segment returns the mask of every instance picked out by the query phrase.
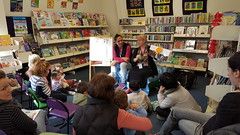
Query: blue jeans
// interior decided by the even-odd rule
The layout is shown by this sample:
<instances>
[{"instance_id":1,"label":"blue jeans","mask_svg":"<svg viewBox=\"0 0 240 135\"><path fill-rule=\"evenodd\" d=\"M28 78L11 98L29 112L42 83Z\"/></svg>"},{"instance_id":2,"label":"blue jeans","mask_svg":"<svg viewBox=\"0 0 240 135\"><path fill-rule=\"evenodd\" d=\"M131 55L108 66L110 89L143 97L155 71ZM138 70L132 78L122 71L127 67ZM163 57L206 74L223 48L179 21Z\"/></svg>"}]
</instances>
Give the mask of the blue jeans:
<instances>
[{"instance_id":1,"label":"blue jeans","mask_svg":"<svg viewBox=\"0 0 240 135\"><path fill-rule=\"evenodd\" d=\"M126 83L128 76L129 71L131 67L131 64L126 62L121 62L123 63L117 63L115 66L114 76L117 82L120 83L127 85L126 84Z\"/></svg>"}]
</instances>

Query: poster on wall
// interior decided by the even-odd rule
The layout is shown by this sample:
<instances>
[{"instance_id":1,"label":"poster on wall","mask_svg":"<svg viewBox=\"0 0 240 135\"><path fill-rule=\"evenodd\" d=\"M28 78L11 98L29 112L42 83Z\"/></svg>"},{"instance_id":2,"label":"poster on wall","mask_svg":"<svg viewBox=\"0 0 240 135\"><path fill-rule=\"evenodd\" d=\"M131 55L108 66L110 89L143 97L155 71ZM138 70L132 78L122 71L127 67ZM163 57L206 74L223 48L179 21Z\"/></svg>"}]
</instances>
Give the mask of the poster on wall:
<instances>
[{"instance_id":1,"label":"poster on wall","mask_svg":"<svg viewBox=\"0 0 240 135\"><path fill-rule=\"evenodd\" d=\"M182 3L183 14L186 15L188 15L192 13L200 13L198 12L206 13L207 11L207 0L183 0Z\"/></svg>"},{"instance_id":2,"label":"poster on wall","mask_svg":"<svg viewBox=\"0 0 240 135\"><path fill-rule=\"evenodd\" d=\"M10 11L13 12L23 12L23 0L10 0Z\"/></svg>"},{"instance_id":3,"label":"poster on wall","mask_svg":"<svg viewBox=\"0 0 240 135\"><path fill-rule=\"evenodd\" d=\"M78 8L78 2L73 2L72 4L72 8L73 10L77 10Z\"/></svg>"},{"instance_id":4,"label":"poster on wall","mask_svg":"<svg viewBox=\"0 0 240 135\"><path fill-rule=\"evenodd\" d=\"M67 8L67 1L63 0L65 1L61 1L61 8Z\"/></svg>"},{"instance_id":5,"label":"poster on wall","mask_svg":"<svg viewBox=\"0 0 240 135\"><path fill-rule=\"evenodd\" d=\"M153 16L162 16L169 15L173 15L173 0L152 0L152 4Z\"/></svg>"},{"instance_id":6,"label":"poster on wall","mask_svg":"<svg viewBox=\"0 0 240 135\"><path fill-rule=\"evenodd\" d=\"M49 9L53 9L54 7L54 2L56 1L52 0L47 0L47 8Z\"/></svg>"},{"instance_id":7,"label":"poster on wall","mask_svg":"<svg viewBox=\"0 0 240 135\"><path fill-rule=\"evenodd\" d=\"M39 0L31 0L31 7L38 8L39 8Z\"/></svg>"},{"instance_id":8,"label":"poster on wall","mask_svg":"<svg viewBox=\"0 0 240 135\"><path fill-rule=\"evenodd\" d=\"M23 35L28 34L27 23L27 21L25 17L13 17L13 21L14 27L15 36L25 36Z\"/></svg>"},{"instance_id":9,"label":"poster on wall","mask_svg":"<svg viewBox=\"0 0 240 135\"><path fill-rule=\"evenodd\" d=\"M128 17L143 17L145 16L144 1L145 0L126 0L127 7Z\"/></svg>"}]
</instances>

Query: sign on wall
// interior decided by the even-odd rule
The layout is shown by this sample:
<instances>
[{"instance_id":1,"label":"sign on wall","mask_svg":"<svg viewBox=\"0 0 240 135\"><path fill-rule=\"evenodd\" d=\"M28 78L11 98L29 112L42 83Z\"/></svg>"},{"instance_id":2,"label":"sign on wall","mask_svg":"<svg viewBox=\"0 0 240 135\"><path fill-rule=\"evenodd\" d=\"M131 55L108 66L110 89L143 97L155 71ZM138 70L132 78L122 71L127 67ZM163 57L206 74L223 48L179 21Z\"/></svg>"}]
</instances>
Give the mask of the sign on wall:
<instances>
[{"instance_id":1,"label":"sign on wall","mask_svg":"<svg viewBox=\"0 0 240 135\"><path fill-rule=\"evenodd\" d=\"M144 1L145 0L126 0L128 15L128 17L143 17L145 16Z\"/></svg>"},{"instance_id":2,"label":"sign on wall","mask_svg":"<svg viewBox=\"0 0 240 135\"><path fill-rule=\"evenodd\" d=\"M182 3L183 14L186 15L188 15L192 13L200 13L198 12L206 13L207 11L207 0L183 0Z\"/></svg>"},{"instance_id":3,"label":"sign on wall","mask_svg":"<svg viewBox=\"0 0 240 135\"><path fill-rule=\"evenodd\" d=\"M169 15L173 15L173 0L152 0L152 4L153 16L160 16Z\"/></svg>"}]
</instances>

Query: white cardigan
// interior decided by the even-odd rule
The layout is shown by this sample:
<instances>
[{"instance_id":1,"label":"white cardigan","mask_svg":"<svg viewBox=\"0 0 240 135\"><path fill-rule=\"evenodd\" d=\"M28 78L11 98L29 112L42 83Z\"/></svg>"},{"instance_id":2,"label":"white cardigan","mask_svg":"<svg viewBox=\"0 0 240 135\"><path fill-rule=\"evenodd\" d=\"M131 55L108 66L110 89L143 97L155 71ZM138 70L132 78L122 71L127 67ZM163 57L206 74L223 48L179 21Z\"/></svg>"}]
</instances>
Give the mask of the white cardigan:
<instances>
[{"instance_id":1,"label":"white cardigan","mask_svg":"<svg viewBox=\"0 0 240 135\"><path fill-rule=\"evenodd\" d=\"M165 108L178 107L192 109L197 111L201 111L202 110L201 108L196 101L192 96L185 88L180 85L177 88L177 90L173 92L166 95L159 93L157 95L160 108L164 109Z\"/></svg>"}]
</instances>

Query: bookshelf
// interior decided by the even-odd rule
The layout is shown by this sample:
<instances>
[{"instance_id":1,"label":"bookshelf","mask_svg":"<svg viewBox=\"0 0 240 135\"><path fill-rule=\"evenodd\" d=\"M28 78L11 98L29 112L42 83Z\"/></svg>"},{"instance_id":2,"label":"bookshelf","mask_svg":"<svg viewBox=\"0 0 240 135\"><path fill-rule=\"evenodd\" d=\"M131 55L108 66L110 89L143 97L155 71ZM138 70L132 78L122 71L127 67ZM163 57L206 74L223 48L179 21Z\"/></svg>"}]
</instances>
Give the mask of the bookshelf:
<instances>
[{"instance_id":1,"label":"bookshelf","mask_svg":"<svg viewBox=\"0 0 240 135\"><path fill-rule=\"evenodd\" d=\"M138 40L135 38L139 35L145 34L145 20L139 20L135 19L123 18L124 19L120 19L119 22L121 28L120 33L123 37L124 42L126 42L130 44L132 48L136 48L138 47L136 41Z\"/></svg>"},{"instance_id":2,"label":"bookshelf","mask_svg":"<svg viewBox=\"0 0 240 135\"><path fill-rule=\"evenodd\" d=\"M206 87L206 90L205 95L210 98L218 102L221 101L221 100L224 95L232 90L232 86L228 83L225 82L230 82L228 78L227 67L228 67L227 62L228 58L236 51L239 51L239 46L238 48L239 42L240 26L231 25L227 25L225 26L221 25L213 28L212 35L212 39L217 40L219 48L221 48L226 45L226 42L229 46L231 42L232 43L231 45L233 49L230 53L226 54L221 54L221 49L217 50L216 57L212 59L209 60L209 62L208 69L214 73L214 77L212 83ZM225 80L223 81L220 80Z\"/></svg>"},{"instance_id":3,"label":"bookshelf","mask_svg":"<svg viewBox=\"0 0 240 135\"><path fill-rule=\"evenodd\" d=\"M64 72L66 72L89 65L88 61L89 59L89 41L90 37L110 36L106 19L103 14L95 13L71 12L55 12L49 11L33 10L33 14L32 19L33 24L34 38L38 43L41 49L42 56L48 61L52 64L61 64L64 68Z\"/></svg>"}]
</instances>

